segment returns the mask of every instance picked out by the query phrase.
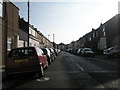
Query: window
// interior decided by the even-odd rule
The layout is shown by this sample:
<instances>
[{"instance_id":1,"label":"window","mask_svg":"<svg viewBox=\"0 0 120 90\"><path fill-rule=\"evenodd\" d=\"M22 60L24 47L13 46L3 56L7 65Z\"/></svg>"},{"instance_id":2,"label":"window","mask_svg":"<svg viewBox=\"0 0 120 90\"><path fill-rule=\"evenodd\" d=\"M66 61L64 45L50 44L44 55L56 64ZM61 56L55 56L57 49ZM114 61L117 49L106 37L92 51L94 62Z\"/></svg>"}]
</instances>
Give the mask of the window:
<instances>
[{"instance_id":1,"label":"window","mask_svg":"<svg viewBox=\"0 0 120 90\"><path fill-rule=\"evenodd\" d=\"M90 36L89 39L90 42L92 40Z\"/></svg>"},{"instance_id":2,"label":"window","mask_svg":"<svg viewBox=\"0 0 120 90\"><path fill-rule=\"evenodd\" d=\"M95 33L93 33L93 38L95 38Z\"/></svg>"},{"instance_id":3,"label":"window","mask_svg":"<svg viewBox=\"0 0 120 90\"><path fill-rule=\"evenodd\" d=\"M40 50L37 46L36 49L38 56L41 56L42 54L41 48Z\"/></svg>"},{"instance_id":4,"label":"window","mask_svg":"<svg viewBox=\"0 0 120 90\"><path fill-rule=\"evenodd\" d=\"M24 41L24 47L26 47L28 42ZM30 42L30 44L31 44L31 43Z\"/></svg>"},{"instance_id":5,"label":"window","mask_svg":"<svg viewBox=\"0 0 120 90\"><path fill-rule=\"evenodd\" d=\"M106 33L104 31L104 36L106 36Z\"/></svg>"},{"instance_id":6,"label":"window","mask_svg":"<svg viewBox=\"0 0 120 90\"><path fill-rule=\"evenodd\" d=\"M33 29L29 28L29 34L32 34L32 30Z\"/></svg>"},{"instance_id":7,"label":"window","mask_svg":"<svg viewBox=\"0 0 120 90\"><path fill-rule=\"evenodd\" d=\"M7 50L10 51L12 47L12 39L8 38L7 43Z\"/></svg>"},{"instance_id":8,"label":"window","mask_svg":"<svg viewBox=\"0 0 120 90\"><path fill-rule=\"evenodd\" d=\"M0 17L4 16L3 15L3 0L0 0Z\"/></svg>"},{"instance_id":9,"label":"window","mask_svg":"<svg viewBox=\"0 0 120 90\"><path fill-rule=\"evenodd\" d=\"M17 48L19 49L15 49L11 51L10 52L8 56L9 57L15 57L28 56L35 55L35 52L33 48Z\"/></svg>"},{"instance_id":10,"label":"window","mask_svg":"<svg viewBox=\"0 0 120 90\"><path fill-rule=\"evenodd\" d=\"M98 37L98 31L96 31L96 37Z\"/></svg>"},{"instance_id":11,"label":"window","mask_svg":"<svg viewBox=\"0 0 120 90\"><path fill-rule=\"evenodd\" d=\"M105 26L103 29L103 35L106 36L105 30Z\"/></svg>"}]
</instances>

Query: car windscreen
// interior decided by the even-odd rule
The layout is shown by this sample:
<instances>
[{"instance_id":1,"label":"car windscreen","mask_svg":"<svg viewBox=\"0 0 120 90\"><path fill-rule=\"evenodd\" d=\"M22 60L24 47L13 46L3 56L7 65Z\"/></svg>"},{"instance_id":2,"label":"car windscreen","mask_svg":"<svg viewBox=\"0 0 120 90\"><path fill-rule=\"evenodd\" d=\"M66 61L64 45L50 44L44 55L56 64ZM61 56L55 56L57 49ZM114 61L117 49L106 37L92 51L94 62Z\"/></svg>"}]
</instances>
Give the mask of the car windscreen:
<instances>
[{"instance_id":1,"label":"car windscreen","mask_svg":"<svg viewBox=\"0 0 120 90\"><path fill-rule=\"evenodd\" d=\"M35 51L34 48L20 48L18 49L14 49L9 52L8 57L17 57L28 56L35 55Z\"/></svg>"},{"instance_id":2,"label":"car windscreen","mask_svg":"<svg viewBox=\"0 0 120 90\"><path fill-rule=\"evenodd\" d=\"M86 47L85 51L93 51L91 49L87 48Z\"/></svg>"},{"instance_id":3,"label":"car windscreen","mask_svg":"<svg viewBox=\"0 0 120 90\"><path fill-rule=\"evenodd\" d=\"M42 51L43 51L46 56L47 54L47 50L46 49L42 49Z\"/></svg>"}]
</instances>

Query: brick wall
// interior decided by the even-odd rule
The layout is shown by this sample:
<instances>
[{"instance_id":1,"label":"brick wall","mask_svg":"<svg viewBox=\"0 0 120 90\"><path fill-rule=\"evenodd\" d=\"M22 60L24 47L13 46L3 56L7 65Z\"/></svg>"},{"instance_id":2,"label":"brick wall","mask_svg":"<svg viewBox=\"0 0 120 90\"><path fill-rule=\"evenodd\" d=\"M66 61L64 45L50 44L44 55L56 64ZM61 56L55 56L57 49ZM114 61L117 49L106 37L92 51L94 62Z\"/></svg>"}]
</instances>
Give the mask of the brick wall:
<instances>
[{"instance_id":1,"label":"brick wall","mask_svg":"<svg viewBox=\"0 0 120 90\"><path fill-rule=\"evenodd\" d=\"M6 2L6 8L7 14L6 12L7 16L7 37L11 39L12 39L12 48L16 48L18 44L18 40L19 30L19 15L18 17L19 13L19 10L14 4L10 2Z\"/></svg>"},{"instance_id":2,"label":"brick wall","mask_svg":"<svg viewBox=\"0 0 120 90\"><path fill-rule=\"evenodd\" d=\"M2 51L2 46L3 48L2 41L2 18L0 16L0 65L2 65L2 54L3 56Z\"/></svg>"}]
</instances>

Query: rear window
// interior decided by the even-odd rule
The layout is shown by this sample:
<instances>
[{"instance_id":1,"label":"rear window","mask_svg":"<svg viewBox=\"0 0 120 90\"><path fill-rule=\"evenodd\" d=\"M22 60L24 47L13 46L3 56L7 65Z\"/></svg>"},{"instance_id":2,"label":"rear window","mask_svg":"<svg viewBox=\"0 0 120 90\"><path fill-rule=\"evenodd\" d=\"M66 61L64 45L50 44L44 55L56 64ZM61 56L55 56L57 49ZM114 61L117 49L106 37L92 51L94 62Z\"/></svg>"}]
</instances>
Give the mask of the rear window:
<instances>
[{"instance_id":1,"label":"rear window","mask_svg":"<svg viewBox=\"0 0 120 90\"><path fill-rule=\"evenodd\" d=\"M21 48L17 49L14 49L9 52L8 57L15 57L24 56L28 56L35 55L35 51L34 48Z\"/></svg>"},{"instance_id":2,"label":"rear window","mask_svg":"<svg viewBox=\"0 0 120 90\"><path fill-rule=\"evenodd\" d=\"M89 48L86 48L85 51L93 51Z\"/></svg>"}]
</instances>

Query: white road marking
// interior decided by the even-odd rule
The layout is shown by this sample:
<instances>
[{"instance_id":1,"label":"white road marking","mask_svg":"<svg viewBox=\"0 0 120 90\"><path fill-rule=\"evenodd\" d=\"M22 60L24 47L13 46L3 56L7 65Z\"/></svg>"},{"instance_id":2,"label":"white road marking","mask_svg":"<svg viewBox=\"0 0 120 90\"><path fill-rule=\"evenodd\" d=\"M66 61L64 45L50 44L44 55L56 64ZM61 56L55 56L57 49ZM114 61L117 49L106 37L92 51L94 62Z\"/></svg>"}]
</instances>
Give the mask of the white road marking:
<instances>
[{"instance_id":1,"label":"white road marking","mask_svg":"<svg viewBox=\"0 0 120 90\"><path fill-rule=\"evenodd\" d=\"M80 65L76 64L83 72L84 70Z\"/></svg>"}]
</instances>

